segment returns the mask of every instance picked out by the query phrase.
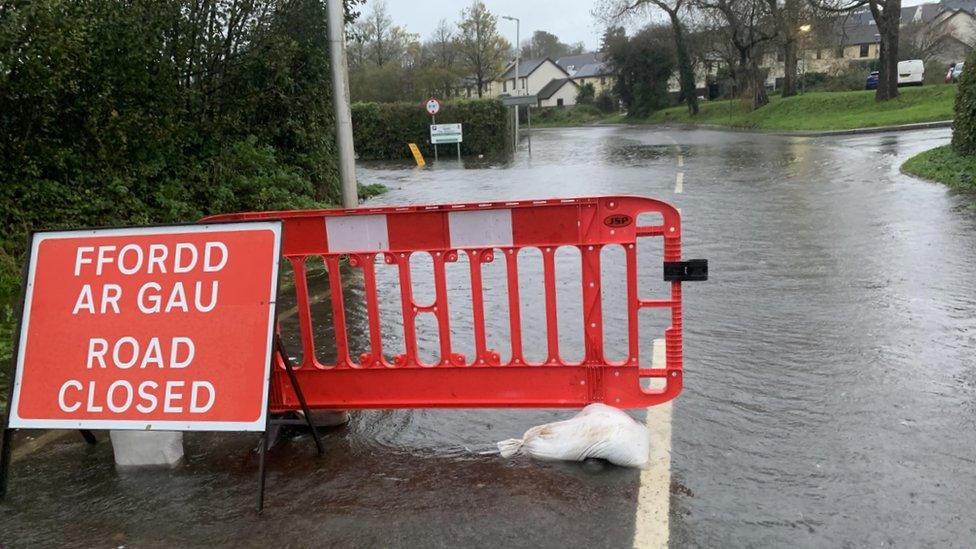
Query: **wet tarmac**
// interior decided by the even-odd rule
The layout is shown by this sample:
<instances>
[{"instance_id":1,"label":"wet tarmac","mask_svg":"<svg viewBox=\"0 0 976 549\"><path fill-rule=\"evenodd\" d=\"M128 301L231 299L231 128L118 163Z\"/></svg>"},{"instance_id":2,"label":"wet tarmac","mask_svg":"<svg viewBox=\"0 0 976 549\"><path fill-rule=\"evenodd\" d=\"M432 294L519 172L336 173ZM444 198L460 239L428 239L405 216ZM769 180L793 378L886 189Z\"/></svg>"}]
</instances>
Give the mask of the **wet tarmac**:
<instances>
[{"instance_id":1,"label":"wet tarmac","mask_svg":"<svg viewBox=\"0 0 976 549\"><path fill-rule=\"evenodd\" d=\"M845 137L805 138L658 128L594 127L535 131L531 159L522 151L514 161L443 161L422 172L401 163L360 166L360 181L384 183L392 189L371 204L429 203L633 193L665 199L682 209L684 255L710 259L711 280L685 289L685 389L673 406L669 540L672 546L970 546L976 532L976 199L898 173L906 157L948 141L949 129ZM627 547L633 545L641 473L596 462L543 464L524 459L504 460L492 453L493 444L537 424L567 417L572 412L536 410L420 410L357 412L349 425L326 432L327 456L317 457L308 437L289 440L271 452L265 514L253 512L255 435L188 433L186 463L173 471L115 471L108 439L89 448L73 433L14 462L8 499L0 507L0 546L275 546L402 547L457 546ZM504 342L504 300L489 300L489 332ZM324 296L312 310L318 332L330 332ZM570 256L557 265L561 285L573 288L573 262ZM310 274L313 295L323 296L325 272ZM650 266L641 283L652 293L660 271ZM571 335L560 342L569 354L579 347ZM418 327L422 341L430 342L431 327ZM501 280L486 272L486 290ZM353 282L345 289L354 304L357 288Z\"/></svg>"}]
</instances>

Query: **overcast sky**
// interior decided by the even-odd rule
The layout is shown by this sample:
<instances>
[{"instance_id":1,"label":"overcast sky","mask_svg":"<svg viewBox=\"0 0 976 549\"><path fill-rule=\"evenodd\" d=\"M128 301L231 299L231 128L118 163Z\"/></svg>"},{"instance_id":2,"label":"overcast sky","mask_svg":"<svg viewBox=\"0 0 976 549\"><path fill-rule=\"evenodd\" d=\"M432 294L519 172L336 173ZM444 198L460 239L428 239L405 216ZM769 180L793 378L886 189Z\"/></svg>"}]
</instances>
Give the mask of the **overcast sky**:
<instances>
[{"instance_id":1,"label":"overcast sky","mask_svg":"<svg viewBox=\"0 0 976 549\"><path fill-rule=\"evenodd\" d=\"M490 12L499 15L508 15L520 19L520 37L523 41L535 30L545 30L558 36L561 41L571 44L582 40L588 49L598 48L603 26L589 13L595 4L594 0L484 0ZM422 39L428 38L440 19L446 19L451 23L456 23L460 17L460 11L471 4L471 0L387 0L388 11L394 23L413 33L419 33ZM515 22L499 19L498 30L510 42L515 43ZM366 12L374 0L367 0L366 7L360 11Z\"/></svg>"},{"instance_id":2,"label":"overcast sky","mask_svg":"<svg viewBox=\"0 0 976 549\"><path fill-rule=\"evenodd\" d=\"M534 30L545 30L556 35L565 43L583 42L588 50L595 51L599 46L604 25L590 14L598 0L483 0L489 10L496 15L507 15L520 18L520 36L522 40L530 36ZM394 24L405 27L407 31L420 34L421 40L426 40L441 19L446 19L451 23L457 23L461 10L471 4L471 0L387 0L387 7ZM499 20L498 30L510 42L515 42L515 22ZM902 0L903 7L921 4L927 0ZM367 0L366 6L360 11L366 12L375 0Z\"/></svg>"}]
</instances>

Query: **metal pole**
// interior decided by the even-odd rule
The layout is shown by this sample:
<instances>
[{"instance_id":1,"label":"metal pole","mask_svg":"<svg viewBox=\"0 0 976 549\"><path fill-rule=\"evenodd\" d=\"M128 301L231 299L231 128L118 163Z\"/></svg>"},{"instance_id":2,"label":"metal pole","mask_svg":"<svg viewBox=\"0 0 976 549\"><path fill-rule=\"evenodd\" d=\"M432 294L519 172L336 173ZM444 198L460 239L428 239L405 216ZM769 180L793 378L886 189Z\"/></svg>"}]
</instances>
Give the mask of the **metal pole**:
<instances>
[{"instance_id":1,"label":"metal pole","mask_svg":"<svg viewBox=\"0 0 976 549\"><path fill-rule=\"evenodd\" d=\"M461 160L461 155L460 146L460 142L459 142L455 145L457 145L457 158L460 163Z\"/></svg>"},{"instance_id":2,"label":"metal pole","mask_svg":"<svg viewBox=\"0 0 976 549\"><path fill-rule=\"evenodd\" d=\"M522 95L519 93L520 85L519 67L520 55L519 37L520 31L520 22L518 18L515 18L516 26L516 40L515 47L516 51L515 66L515 87L517 96ZM517 104L515 107L515 149L517 152L519 140L519 109Z\"/></svg>"},{"instance_id":3,"label":"metal pole","mask_svg":"<svg viewBox=\"0 0 976 549\"><path fill-rule=\"evenodd\" d=\"M330 44L330 53L333 101L335 111L336 143L339 157L338 162L341 184L342 206L348 208L358 207L358 194L355 170L355 158L351 117L350 100L344 32L344 12L342 0L327 0L328 37Z\"/></svg>"},{"instance_id":4,"label":"metal pole","mask_svg":"<svg viewBox=\"0 0 976 549\"><path fill-rule=\"evenodd\" d=\"M436 143L432 143L432 144L434 151L435 161L439 160L438 159L438 150L437 145ZM432 115L431 116L431 123L432 125L436 125L436 116Z\"/></svg>"},{"instance_id":5,"label":"metal pole","mask_svg":"<svg viewBox=\"0 0 976 549\"><path fill-rule=\"evenodd\" d=\"M529 130L528 137L528 152L530 156L532 151L531 144L531 106L527 106L527 116L528 132Z\"/></svg>"},{"instance_id":6,"label":"metal pole","mask_svg":"<svg viewBox=\"0 0 976 549\"><path fill-rule=\"evenodd\" d=\"M515 60L515 69L514 96L520 96L519 89L520 89L519 80L519 71L520 51L519 47L520 33L520 20L517 18L509 16L500 16L504 19L514 21L516 22L516 36L515 51L516 55ZM514 129L514 138L513 151L517 151L518 145L519 115L518 107L516 104L514 115L515 126Z\"/></svg>"}]
</instances>

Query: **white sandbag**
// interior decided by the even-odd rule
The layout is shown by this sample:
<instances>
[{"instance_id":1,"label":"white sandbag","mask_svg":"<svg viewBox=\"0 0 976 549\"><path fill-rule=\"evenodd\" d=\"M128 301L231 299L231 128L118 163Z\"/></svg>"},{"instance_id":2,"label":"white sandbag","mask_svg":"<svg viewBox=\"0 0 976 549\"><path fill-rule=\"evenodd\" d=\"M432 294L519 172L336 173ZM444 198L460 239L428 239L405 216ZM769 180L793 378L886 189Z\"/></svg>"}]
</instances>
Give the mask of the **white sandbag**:
<instances>
[{"instance_id":1,"label":"white sandbag","mask_svg":"<svg viewBox=\"0 0 976 549\"><path fill-rule=\"evenodd\" d=\"M588 458L600 458L620 466L644 468L649 458L649 435L646 427L618 409L602 404L596 403L587 406L571 419L537 426L526 431L522 439L510 439L499 442L498 447L503 458L523 454L542 460L582 461Z\"/></svg>"}]
</instances>

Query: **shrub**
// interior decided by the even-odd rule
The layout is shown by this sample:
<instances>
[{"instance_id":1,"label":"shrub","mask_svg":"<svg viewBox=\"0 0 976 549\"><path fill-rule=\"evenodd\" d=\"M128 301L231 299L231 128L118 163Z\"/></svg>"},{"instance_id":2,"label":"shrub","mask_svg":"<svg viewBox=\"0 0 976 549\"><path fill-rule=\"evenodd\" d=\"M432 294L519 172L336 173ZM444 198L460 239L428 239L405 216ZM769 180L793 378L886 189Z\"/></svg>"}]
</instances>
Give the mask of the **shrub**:
<instances>
[{"instance_id":1,"label":"shrub","mask_svg":"<svg viewBox=\"0 0 976 549\"><path fill-rule=\"evenodd\" d=\"M869 73L873 70L878 70L875 68L876 62L854 62L848 65L827 79L822 88L826 91L848 91L865 90L866 82Z\"/></svg>"},{"instance_id":2,"label":"shrub","mask_svg":"<svg viewBox=\"0 0 976 549\"><path fill-rule=\"evenodd\" d=\"M338 198L325 14L321 1L276 2L261 0L238 5L241 24L230 38L206 30L215 20L225 21L230 8L228 3L203 3L204 13L193 16L178 2L91 0L83 2L37 0L4 4L0 21L0 202L0 297L11 290L28 232L33 229L194 221L203 215L231 211L298 207Z\"/></svg>"},{"instance_id":3,"label":"shrub","mask_svg":"<svg viewBox=\"0 0 976 549\"><path fill-rule=\"evenodd\" d=\"M607 89L598 94L594 100L594 104L602 113L611 113L617 111L617 101Z\"/></svg>"},{"instance_id":4,"label":"shrub","mask_svg":"<svg viewBox=\"0 0 976 549\"><path fill-rule=\"evenodd\" d=\"M955 103L955 116L953 126L952 147L957 154L968 156L976 156L976 49L968 57L965 63L964 69L959 82Z\"/></svg>"},{"instance_id":5,"label":"shrub","mask_svg":"<svg viewBox=\"0 0 976 549\"><path fill-rule=\"evenodd\" d=\"M419 103L357 103L352 106L353 129L356 153L360 158L368 160L411 158L407 143L415 143L426 157L433 155L429 127L431 120ZM511 143L511 111L496 99L447 101L436 118L437 123L463 123L462 155L506 153ZM453 146L447 145L447 153L453 152Z\"/></svg>"},{"instance_id":6,"label":"shrub","mask_svg":"<svg viewBox=\"0 0 976 549\"><path fill-rule=\"evenodd\" d=\"M576 104L591 104L594 102L595 94L595 89L592 83L585 83L580 86L576 98Z\"/></svg>"}]
</instances>

